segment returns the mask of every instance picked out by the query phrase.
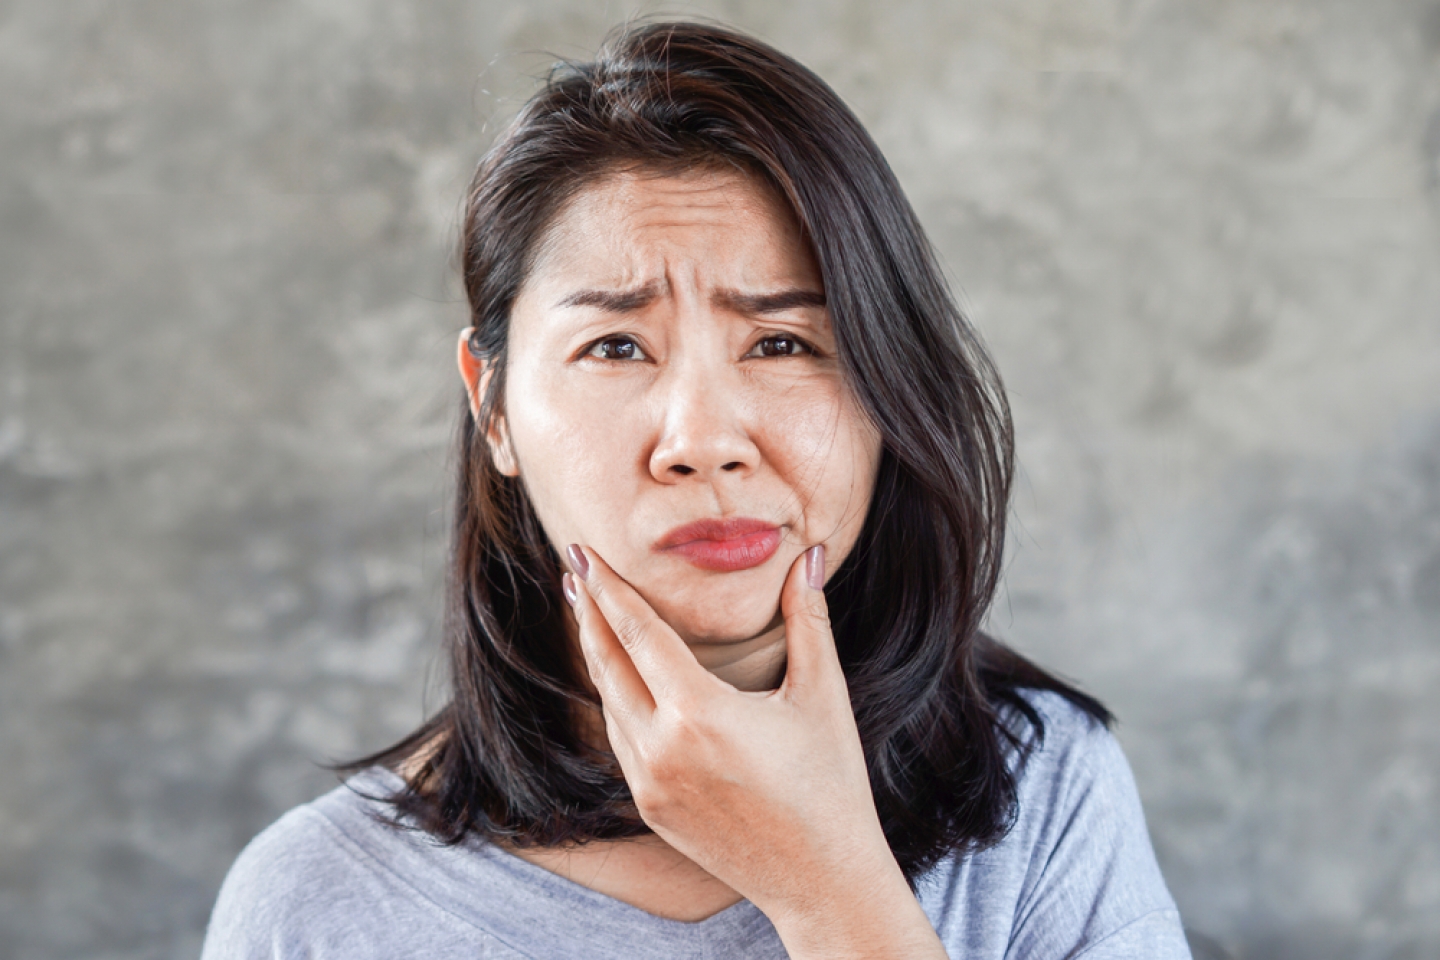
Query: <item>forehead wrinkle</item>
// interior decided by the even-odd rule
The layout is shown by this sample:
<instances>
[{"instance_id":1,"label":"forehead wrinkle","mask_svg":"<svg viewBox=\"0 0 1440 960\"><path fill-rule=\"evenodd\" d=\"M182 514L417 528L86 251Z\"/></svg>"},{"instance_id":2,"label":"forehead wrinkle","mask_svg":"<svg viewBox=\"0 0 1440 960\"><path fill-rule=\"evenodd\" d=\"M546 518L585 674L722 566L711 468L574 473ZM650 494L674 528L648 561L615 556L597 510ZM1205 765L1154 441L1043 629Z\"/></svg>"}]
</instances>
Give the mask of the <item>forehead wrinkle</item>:
<instances>
[{"instance_id":1,"label":"forehead wrinkle","mask_svg":"<svg viewBox=\"0 0 1440 960\"><path fill-rule=\"evenodd\" d=\"M676 238L667 230L708 229L720 223L746 222L757 233L770 234L777 226L782 233L793 233L794 225L781 209L773 209L775 198L765 195L764 184L751 181L749 196L736 196L735 186L746 178L709 171L691 176L643 176L631 174L602 179L563 203L541 237L527 282L548 267L560 267L562 274L579 267L583 275L574 289L556 291L556 306L588 305L616 312L641 309L660 297L677 294L692 281L697 294L710 285L699 276L676 276L698 271L698 263L687 270L672 259ZM796 307L824 307L823 296L803 291L818 286L810 276L764 276L764 270L753 285L763 292L751 293L749 282L731 283L709 295L712 302L752 317ZM816 319L821 327L829 328L828 314ZM773 293L766 289L777 283L782 289ZM775 301L776 294L795 294ZM609 254L596 256L597 246ZM768 223L776 213L778 222Z\"/></svg>"},{"instance_id":2,"label":"forehead wrinkle","mask_svg":"<svg viewBox=\"0 0 1440 960\"><path fill-rule=\"evenodd\" d=\"M744 217L746 213L738 208L735 203L724 200L713 202L696 202L692 200L677 203L655 200L641 206L625 207L623 216L631 222L635 228L645 230L686 229L696 227L711 227L718 223L725 223L737 216Z\"/></svg>"},{"instance_id":3,"label":"forehead wrinkle","mask_svg":"<svg viewBox=\"0 0 1440 960\"><path fill-rule=\"evenodd\" d=\"M727 217L744 212L754 204L735 196L734 188L743 178L719 171L701 171L690 175L647 177L629 177L619 180L620 189L611 195L606 206L619 207L636 226L664 228L709 225L718 217ZM645 199L639 203L634 202L632 191L643 183L645 187Z\"/></svg>"}]
</instances>

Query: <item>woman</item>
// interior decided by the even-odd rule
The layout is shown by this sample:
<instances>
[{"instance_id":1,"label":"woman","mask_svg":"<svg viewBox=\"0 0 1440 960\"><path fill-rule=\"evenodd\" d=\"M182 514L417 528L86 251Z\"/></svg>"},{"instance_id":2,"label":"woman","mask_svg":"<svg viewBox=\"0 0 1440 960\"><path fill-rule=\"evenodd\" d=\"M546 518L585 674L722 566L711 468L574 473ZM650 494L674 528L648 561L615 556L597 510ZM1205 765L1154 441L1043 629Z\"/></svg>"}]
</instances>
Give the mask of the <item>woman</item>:
<instances>
[{"instance_id":1,"label":"woman","mask_svg":"<svg viewBox=\"0 0 1440 960\"><path fill-rule=\"evenodd\" d=\"M1156 867L1133 784L1100 705L979 632L999 571L1011 470L1009 413L990 362L949 296L917 220L877 148L833 92L805 68L756 40L709 26L655 23L618 34L593 63L559 69L482 161L469 196L461 256L472 318L457 351L465 390L447 627L454 690L449 706L398 745L358 764L350 784L284 817L247 847L224 884L207 937L206 956L789 957L1188 957L1177 914Z\"/></svg>"}]
</instances>

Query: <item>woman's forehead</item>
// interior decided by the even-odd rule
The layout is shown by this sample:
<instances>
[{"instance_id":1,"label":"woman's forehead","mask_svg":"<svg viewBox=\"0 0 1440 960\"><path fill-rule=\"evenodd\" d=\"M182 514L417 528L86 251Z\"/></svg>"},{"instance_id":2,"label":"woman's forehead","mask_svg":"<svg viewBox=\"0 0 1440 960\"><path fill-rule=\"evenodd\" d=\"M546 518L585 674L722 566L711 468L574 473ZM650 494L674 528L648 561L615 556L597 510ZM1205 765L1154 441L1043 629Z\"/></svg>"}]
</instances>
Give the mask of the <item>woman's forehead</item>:
<instances>
[{"instance_id":1,"label":"woman's forehead","mask_svg":"<svg viewBox=\"0 0 1440 960\"><path fill-rule=\"evenodd\" d=\"M820 277L811 252L792 213L774 189L758 179L733 170L702 168L690 172L661 174L645 171L628 171L609 175L580 191L559 210L537 248L528 285L543 288L579 284L619 289L676 282L675 272L704 274L690 279L758 292L780 285L820 287Z\"/></svg>"}]
</instances>

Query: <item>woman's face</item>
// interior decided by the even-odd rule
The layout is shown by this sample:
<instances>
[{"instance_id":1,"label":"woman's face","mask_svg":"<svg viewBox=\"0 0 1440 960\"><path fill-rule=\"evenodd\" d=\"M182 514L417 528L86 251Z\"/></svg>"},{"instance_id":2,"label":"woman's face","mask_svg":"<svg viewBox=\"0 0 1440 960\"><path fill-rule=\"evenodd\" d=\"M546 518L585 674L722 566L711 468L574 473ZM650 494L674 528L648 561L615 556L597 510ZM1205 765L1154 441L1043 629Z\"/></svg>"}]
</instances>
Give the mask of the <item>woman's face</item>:
<instances>
[{"instance_id":1,"label":"woman's face","mask_svg":"<svg viewBox=\"0 0 1440 960\"><path fill-rule=\"evenodd\" d=\"M778 599L787 569L808 546L824 543L831 572L839 566L858 538L874 485L882 441L843 381L818 268L788 209L768 188L736 172L699 171L682 175L616 173L581 192L562 209L545 236L511 314L503 417L487 435L498 468L522 479L551 542L562 555L570 542L591 546L677 631L707 668L742 688L761 688L777 679L784 649ZM474 401L486 374L461 346L461 365Z\"/></svg>"}]
</instances>

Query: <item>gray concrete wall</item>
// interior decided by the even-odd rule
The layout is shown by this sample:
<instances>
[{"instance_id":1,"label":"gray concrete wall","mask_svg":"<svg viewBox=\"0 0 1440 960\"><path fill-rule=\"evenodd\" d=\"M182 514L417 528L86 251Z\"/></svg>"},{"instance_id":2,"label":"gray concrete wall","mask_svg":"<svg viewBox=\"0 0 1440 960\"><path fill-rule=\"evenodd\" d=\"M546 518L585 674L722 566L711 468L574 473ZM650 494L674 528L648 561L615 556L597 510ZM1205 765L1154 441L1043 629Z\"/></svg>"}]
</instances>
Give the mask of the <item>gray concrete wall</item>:
<instances>
[{"instance_id":1,"label":"gray concrete wall","mask_svg":"<svg viewBox=\"0 0 1440 960\"><path fill-rule=\"evenodd\" d=\"M684 6L752 29L815 66L858 109L894 162L1009 379L1023 464L1013 558L995 629L1105 697L1117 710L1165 871L1205 957L1322 959L1440 957L1440 95L1440 5L1406 0L1027 0L1023 2L739 2ZM608 2L12 0L0 5L0 913L0 958L193 957L218 882L240 845L282 811L333 782L315 763L379 746L421 718L436 648L453 333L465 320L448 253L468 167L553 53L582 56L631 6Z\"/></svg>"}]
</instances>

